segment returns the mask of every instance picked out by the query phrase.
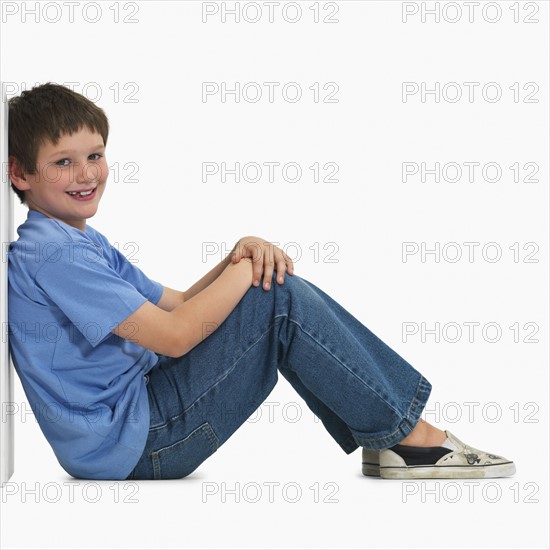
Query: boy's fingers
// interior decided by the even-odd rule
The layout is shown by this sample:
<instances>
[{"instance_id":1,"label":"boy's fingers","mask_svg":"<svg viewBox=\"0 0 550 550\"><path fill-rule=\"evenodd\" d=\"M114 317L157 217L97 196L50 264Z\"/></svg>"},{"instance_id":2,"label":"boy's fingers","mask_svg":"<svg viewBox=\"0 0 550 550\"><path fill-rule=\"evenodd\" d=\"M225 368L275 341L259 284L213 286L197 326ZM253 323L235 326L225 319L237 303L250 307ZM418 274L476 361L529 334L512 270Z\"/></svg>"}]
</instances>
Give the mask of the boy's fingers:
<instances>
[{"instance_id":1,"label":"boy's fingers","mask_svg":"<svg viewBox=\"0 0 550 550\"><path fill-rule=\"evenodd\" d=\"M268 291L270 287L273 274L273 265L272 263L268 263L265 267L264 276L264 289Z\"/></svg>"},{"instance_id":2,"label":"boy's fingers","mask_svg":"<svg viewBox=\"0 0 550 550\"><path fill-rule=\"evenodd\" d=\"M277 262L277 281L279 284L283 284L284 279L284 275L286 268L286 262L282 259Z\"/></svg>"},{"instance_id":3,"label":"boy's fingers","mask_svg":"<svg viewBox=\"0 0 550 550\"><path fill-rule=\"evenodd\" d=\"M232 259L234 262L238 262L240 259L240 248L237 246L236 246L232 254Z\"/></svg>"},{"instance_id":4,"label":"boy's fingers","mask_svg":"<svg viewBox=\"0 0 550 550\"><path fill-rule=\"evenodd\" d=\"M289 274L292 274L294 271L294 265L292 259L285 253L283 253L288 267L287 267Z\"/></svg>"},{"instance_id":5,"label":"boy's fingers","mask_svg":"<svg viewBox=\"0 0 550 550\"><path fill-rule=\"evenodd\" d=\"M253 261L253 265L254 283L253 283L256 287L260 285L260 281L263 270L263 257L259 256L261 257L254 260Z\"/></svg>"}]
</instances>

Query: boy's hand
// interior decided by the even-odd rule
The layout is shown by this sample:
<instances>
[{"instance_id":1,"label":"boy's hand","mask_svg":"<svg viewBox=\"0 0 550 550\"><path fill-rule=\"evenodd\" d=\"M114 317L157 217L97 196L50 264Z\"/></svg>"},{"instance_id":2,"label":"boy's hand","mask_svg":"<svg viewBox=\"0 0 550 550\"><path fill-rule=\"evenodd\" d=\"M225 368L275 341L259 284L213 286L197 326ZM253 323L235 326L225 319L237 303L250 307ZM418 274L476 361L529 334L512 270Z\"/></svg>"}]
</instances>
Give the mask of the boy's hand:
<instances>
[{"instance_id":1,"label":"boy's hand","mask_svg":"<svg viewBox=\"0 0 550 550\"><path fill-rule=\"evenodd\" d=\"M231 252L232 256L232 262L237 263L243 258L252 258L253 266L253 286L259 286L262 273L264 273L264 289L269 291L275 264L277 265L277 283L282 284L284 280L285 269L287 269L290 275L294 275L294 268L293 263L289 256L283 252L280 248L265 240L254 236L248 236L240 239L235 245Z\"/></svg>"}]
</instances>

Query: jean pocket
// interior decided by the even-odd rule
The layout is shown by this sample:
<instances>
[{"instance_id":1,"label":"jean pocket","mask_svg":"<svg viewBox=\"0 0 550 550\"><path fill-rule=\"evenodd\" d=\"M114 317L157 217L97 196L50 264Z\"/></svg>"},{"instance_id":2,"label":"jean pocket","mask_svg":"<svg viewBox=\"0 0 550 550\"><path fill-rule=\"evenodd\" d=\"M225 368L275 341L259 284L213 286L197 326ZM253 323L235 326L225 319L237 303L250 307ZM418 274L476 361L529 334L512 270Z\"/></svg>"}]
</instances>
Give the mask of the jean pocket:
<instances>
[{"instance_id":1,"label":"jean pocket","mask_svg":"<svg viewBox=\"0 0 550 550\"><path fill-rule=\"evenodd\" d=\"M193 431L185 438L171 445L152 452L151 455L153 470L154 480L167 479L177 479L185 477L192 473L197 467L215 452L216 452L219 446L219 440L209 423L205 422Z\"/></svg>"}]
</instances>

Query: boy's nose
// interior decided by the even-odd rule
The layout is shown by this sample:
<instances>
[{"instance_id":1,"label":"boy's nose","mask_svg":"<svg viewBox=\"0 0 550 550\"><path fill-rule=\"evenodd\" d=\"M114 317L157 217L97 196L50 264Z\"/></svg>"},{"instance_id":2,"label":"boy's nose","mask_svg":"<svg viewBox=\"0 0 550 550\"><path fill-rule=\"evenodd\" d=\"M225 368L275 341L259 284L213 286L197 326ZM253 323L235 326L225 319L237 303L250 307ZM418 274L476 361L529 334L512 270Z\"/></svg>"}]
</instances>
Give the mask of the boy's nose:
<instances>
[{"instance_id":1,"label":"boy's nose","mask_svg":"<svg viewBox=\"0 0 550 550\"><path fill-rule=\"evenodd\" d=\"M100 167L95 164L89 163L83 163L75 168L75 181L78 183L85 183L99 181L102 177L102 172Z\"/></svg>"}]
</instances>

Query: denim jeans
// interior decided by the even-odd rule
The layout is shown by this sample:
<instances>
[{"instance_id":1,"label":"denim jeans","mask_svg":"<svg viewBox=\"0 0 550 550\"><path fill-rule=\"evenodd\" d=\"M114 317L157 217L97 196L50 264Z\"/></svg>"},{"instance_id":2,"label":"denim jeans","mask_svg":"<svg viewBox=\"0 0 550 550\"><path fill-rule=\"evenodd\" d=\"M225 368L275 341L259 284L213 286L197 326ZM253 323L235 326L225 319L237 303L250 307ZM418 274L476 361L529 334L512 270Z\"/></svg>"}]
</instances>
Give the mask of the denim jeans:
<instances>
[{"instance_id":1,"label":"denim jeans","mask_svg":"<svg viewBox=\"0 0 550 550\"><path fill-rule=\"evenodd\" d=\"M388 448L401 441L411 432L419 420L432 389L428 380L320 288L298 275L285 275L284 284L278 285L274 271L270 290L251 286L236 307L216 330L204 324L210 334L184 356L173 358L159 354L159 361L146 376L150 410L150 427L144 452L127 479L173 479L187 476L216 451L262 404L276 385L280 371L346 454L350 454L360 446L370 449Z\"/></svg>"}]
</instances>

